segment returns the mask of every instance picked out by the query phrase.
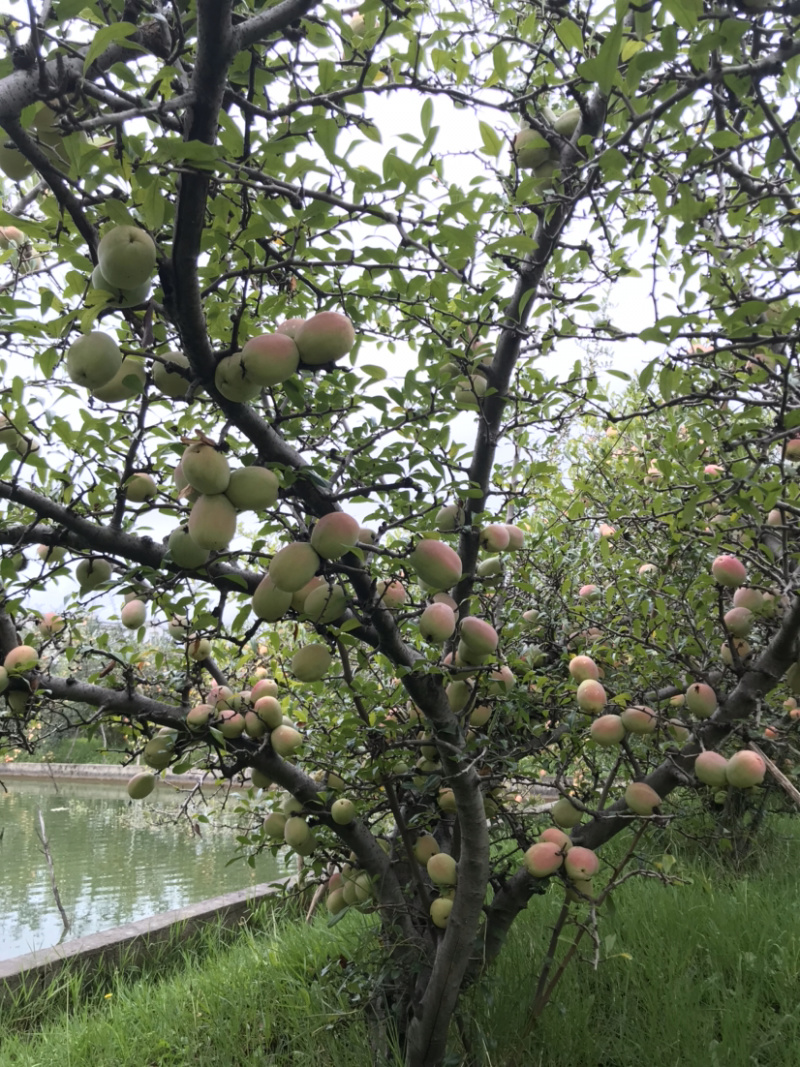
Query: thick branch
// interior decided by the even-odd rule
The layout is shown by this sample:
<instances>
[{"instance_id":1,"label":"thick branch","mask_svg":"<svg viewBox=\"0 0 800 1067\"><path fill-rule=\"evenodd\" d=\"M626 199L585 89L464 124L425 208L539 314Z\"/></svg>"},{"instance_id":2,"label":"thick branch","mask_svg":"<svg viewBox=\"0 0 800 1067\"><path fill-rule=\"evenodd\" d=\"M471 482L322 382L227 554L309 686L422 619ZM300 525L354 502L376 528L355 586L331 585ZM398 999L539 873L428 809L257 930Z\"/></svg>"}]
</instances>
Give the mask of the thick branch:
<instances>
[{"instance_id":1,"label":"thick branch","mask_svg":"<svg viewBox=\"0 0 800 1067\"><path fill-rule=\"evenodd\" d=\"M31 544L57 545L83 553L89 551L99 554L121 557L129 561L154 569L167 569L176 573L183 573L182 569L165 560L167 548L148 537L141 538L120 530L102 526L83 518L64 506L19 485L0 482L0 499L10 500L32 510L40 519L48 519L62 527L68 532L54 531L52 527L30 526L8 527L0 531L0 543L16 545ZM235 578L234 588L252 594L263 576L235 568L223 563L211 563L201 570L190 572L220 589L230 590L233 584L225 579L227 575Z\"/></svg>"},{"instance_id":2,"label":"thick branch","mask_svg":"<svg viewBox=\"0 0 800 1067\"><path fill-rule=\"evenodd\" d=\"M266 38L282 31L316 7L320 0L285 0L281 3L239 24L234 31L233 40L235 51L241 51Z\"/></svg>"}]
</instances>

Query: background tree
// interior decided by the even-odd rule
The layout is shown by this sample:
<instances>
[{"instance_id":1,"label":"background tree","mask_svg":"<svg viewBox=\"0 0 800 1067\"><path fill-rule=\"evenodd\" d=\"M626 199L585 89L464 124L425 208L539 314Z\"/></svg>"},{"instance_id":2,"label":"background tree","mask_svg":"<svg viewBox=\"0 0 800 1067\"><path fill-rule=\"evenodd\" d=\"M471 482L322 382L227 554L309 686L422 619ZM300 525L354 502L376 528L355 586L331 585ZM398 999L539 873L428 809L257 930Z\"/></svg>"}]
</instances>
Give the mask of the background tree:
<instances>
[{"instance_id":1,"label":"background tree","mask_svg":"<svg viewBox=\"0 0 800 1067\"><path fill-rule=\"evenodd\" d=\"M255 789L275 782L290 796L264 826L308 855L319 874L356 857L329 903L375 906L396 977L377 996L411 1066L441 1064L461 988L492 964L515 918L544 883L510 857L533 842L542 822L507 798L508 780L548 772L574 800L572 843L592 851L683 789L696 789L695 758L702 749L741 748L773 706L764 700L795 664L800 605L795 597L797 232L796 18L794 6L572 5L475 4L457 9L371 3L353 13L305 0L272 5L216 0L178 4L58 1L5 18L7 56L0 65L0 164L8 178L2 222L7 281L0 297L5 353L0 460L4 595L0 638L9 673L1 731L11 745L48 703L81 704L130 721L152 767L204 762L233 779L250 769ZM74 629L34 628L31 609L74 563L79 584L66 614L110 613L108 592L133 636L123 662L67 641ZM592 651L606 689L583 705L609 714L643 706L605 753L577 705L568 656ZM184 654L178 672L139 660L146 625L169 625ZM614 373L636 384L622 399L577 358L581 344L610 350ZM752 616L729 621L735 565L712 576L711 560L735 552L749 583ZM590 858L566 867L560 841L549 857L577 900L591 903ZM670 702L694 684L714 685L716 709L708 720ZM252 705L260 641L282 705ZM96 666L86 681L60 668L77 659ZM457 887L448 860L424 863L433 848L457 861ZM627 787L639 778L657 794L648 802Z\"/></svg>"}]
</instances>

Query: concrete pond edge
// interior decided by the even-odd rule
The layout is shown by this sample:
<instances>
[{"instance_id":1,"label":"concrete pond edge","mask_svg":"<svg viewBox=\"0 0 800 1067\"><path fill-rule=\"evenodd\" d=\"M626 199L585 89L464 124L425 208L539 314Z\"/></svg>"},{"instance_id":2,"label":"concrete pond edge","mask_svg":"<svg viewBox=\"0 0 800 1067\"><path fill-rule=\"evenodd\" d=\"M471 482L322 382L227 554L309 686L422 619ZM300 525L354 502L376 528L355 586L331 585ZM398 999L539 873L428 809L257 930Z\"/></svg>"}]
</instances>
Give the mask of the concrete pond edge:
<instances>
[{"instance_id":1,"label":"concrete pond edge","mask_svg":"<svg viewBox=\"0 0 800 1067\"><path fill-rule=\"evenodd\" d=\"M245 924L255 909L267 902L276 903L282 898L290 878L273 882L260 884L93 934L71 940L54 947L36 951L0 962L0 1003L10 1001L21 988L32 991L49 983L65 968L86 963L117 967L124 963L139 963L159 946L169 941L179 926L182 937L190 937L208 923L219 923L226 928Z\"/></svg>"}]
</instances>

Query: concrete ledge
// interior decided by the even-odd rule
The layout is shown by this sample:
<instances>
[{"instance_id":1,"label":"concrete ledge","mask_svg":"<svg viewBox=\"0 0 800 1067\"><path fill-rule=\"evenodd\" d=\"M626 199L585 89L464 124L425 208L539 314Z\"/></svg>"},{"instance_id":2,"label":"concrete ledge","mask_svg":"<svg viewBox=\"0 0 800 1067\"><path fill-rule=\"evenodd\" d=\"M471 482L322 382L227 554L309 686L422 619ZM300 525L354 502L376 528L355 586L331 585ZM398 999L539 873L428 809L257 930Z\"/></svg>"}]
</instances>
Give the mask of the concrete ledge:
<instances>
[{"instance_id":1,"label":"concrete ledge","mask_svg":"<svg viewBox=\"0 0 800 1067\"><path fill-rule=\"evenodd\" d=\"M31 953L0 962L0 1002L7 1000L21 987L31 990L45 985L58 975L62 969L71 965L87 963L117 966L122 962L139 962L156 946L169 940L176 927L181 927L182 937L196 932L209 922L219 922L226 928L247 921L254 907L266 901L278 899L290 878L272 883L266 883L206 900L184 908L169 911L98 933L66 942L56 947Z\"/></svg>"},{"instance_id":2,"label":"concrete ledge","mask_svg":"<svg viewBox=\"0 0 800 1067\"><path fill-rule=\"evenodd\" d=\"M127 766L59 763L22 763L0 764L0 782L5 778L44 780L51 779L90 782L108 782L119 783L126 782L137 773L151 769L144 765L131 764ZM169 772L162 778L157 775L159 784L192 788L199 782L207 780L211 782L218 781L210 773L197 770L176 775Z\"/></svg>"}]
</instances>

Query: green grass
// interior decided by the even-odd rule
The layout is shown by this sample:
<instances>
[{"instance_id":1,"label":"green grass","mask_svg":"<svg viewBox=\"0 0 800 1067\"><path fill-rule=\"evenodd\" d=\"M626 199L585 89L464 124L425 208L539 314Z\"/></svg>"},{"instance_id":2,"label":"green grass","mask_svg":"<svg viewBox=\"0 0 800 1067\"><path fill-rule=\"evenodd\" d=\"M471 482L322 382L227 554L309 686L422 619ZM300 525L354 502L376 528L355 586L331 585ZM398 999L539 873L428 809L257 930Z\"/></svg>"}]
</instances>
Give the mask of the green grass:
<instances>
[{"instance_id":1,"label":"green grass","mask_svg":"<svg viewBox=\"0 0 800 1067\"><path fill-rule=\"evenodd\" d=\"M600 915L598 963L588 936L536 1025L526 1032L541 959L560 907L561 892L554 884L544 897L535 897L512 931L505 951L491 975L468 993L453 1042L453 1062L474 1067L750 1067L795 1067L800 1057L800 932L800 842L795 823L785 818L747 873L732 874L695 850L662 840L678 858L671 872L685 883L666 886L651 879L633 878L619 889ZM258 929L245 931L230 945L211 933L196 950L173 952L170 964L149 969L140 981L114 976L76 990L67 1012L63 1000L34 1033L0 1023L7 1035L0 1049L0 1067L285 1067L374 1067L362 1006L369 989L350 964L369 950L374 922L355 913L330 929L323 920L310 927L272 913Z\"/></svg>"},{"instance_id":2,"label":"green grass","mask_svg":"<svg viewBox=\"0 0 800 1067\"><path fill-rule=\"evenodd\" d=\"M372 1067L367 1049L368 1039L362 1013L351 1004L353 990L343 989L343 952L353 952L373 921L354 913L332 930L322 922L311 927L270 915L262 930L244 930L232 946L204 937L204 955L175 960L167 975L159 979L152 971L138 982L118 974L87 988L74 978L63 981L75 987L75 1000L66 1005L63 987L59 995L63 1009L35 1033L24 1033L19 1025L25 1005L17 1005L17 1027L13 1030L0 1018L0 1032L6 1032L0 1051L2 1067L141 1067L152 1064L162 1067L243 1067L303 1063L305 1067Z\"/></svg>"},{"instance_id":3,"label":"green grass","mask_svg":"<svg viewBox=\"0 0 800 1067\"><path fill-rule=\"evenodd\" d=\"M464 1015L471 1020L472 1050L486 1050L475 1061L496 1067L523 1063L532 1067L685 1067L795 1067L800 1060L800 889L797 875L800 853L796 822L784 819L768 850L761 852L749 873L733 875L718 865L695 857L671 869L688 884L665 886L648 878L635 878L620 887L599 920L599 963L595 964L595 947L587 937L536 1025L522 1042L519 1038L530 1014L537 977L532 961L540 961L559 911L562 895L553 885L542 906L535 899L514 931L491 979L470 993ZM565 932L564 945L574 938L575 927Z\"/></svg>"}]
</instances>

